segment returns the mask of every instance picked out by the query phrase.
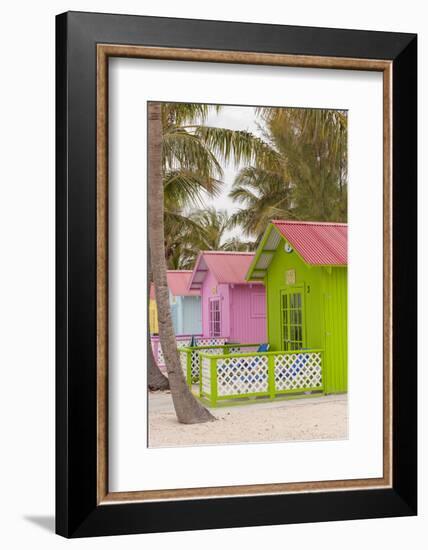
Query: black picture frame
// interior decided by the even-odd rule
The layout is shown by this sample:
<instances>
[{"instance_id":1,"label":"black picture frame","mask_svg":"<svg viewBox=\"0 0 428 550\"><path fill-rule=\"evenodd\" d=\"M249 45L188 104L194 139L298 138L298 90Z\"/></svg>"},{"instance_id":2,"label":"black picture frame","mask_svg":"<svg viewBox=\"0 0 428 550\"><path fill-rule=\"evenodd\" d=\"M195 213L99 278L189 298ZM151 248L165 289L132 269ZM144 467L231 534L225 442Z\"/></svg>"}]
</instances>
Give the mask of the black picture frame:
<instances>
[{"instance_id":1,"label":"black picture frame","mask_svg":"<svg viewBox=\"0 0 428 550\"><path fill-rule=\"evenodd\" d=\"M417 331L417 188L417 35L410 34L165 18L71 12L56 17L56 387L56 533L66 537L76 537L342 520L416 515L417 511ZM393 95L392 126L393 130L392 263L393 291L392 295L393 351L393 482L391 488L334 491L154 502L137 502L97 505L97 475L96 270L96 172L97 168L96 117L96 45L101 44L142 45L211 50L238 51L385 60L392 61Z\"/></svg>"}]
</instances>

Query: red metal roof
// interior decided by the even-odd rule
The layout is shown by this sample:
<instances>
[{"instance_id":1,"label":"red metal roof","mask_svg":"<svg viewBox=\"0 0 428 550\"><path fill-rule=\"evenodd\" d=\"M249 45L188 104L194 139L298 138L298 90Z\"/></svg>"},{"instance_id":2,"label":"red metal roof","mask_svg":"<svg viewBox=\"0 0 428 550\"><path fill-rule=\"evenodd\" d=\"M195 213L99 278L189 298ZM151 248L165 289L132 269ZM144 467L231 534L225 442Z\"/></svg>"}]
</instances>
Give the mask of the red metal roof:
<instances>
[{"instance_id":1,"label":"red metal roof","mask_svg":"<svg viewBox=\"0 0 428 550\"><path fill-rule=\"evenodd\" d=\"M205 251L200 253L194 269L190 283L190 288L197 288L203 281L207 270L211 271L218 283L235 284L248 284L245 277L249 267L254 257L254 253L250 252Z\"/></svg>"},{"instance_id":2,"label":"red metal roof","mask_svg":"<svg viewBox=\"0 0 428 550\"><path fill-rule=\"evenodd\" d=\"M201 294L198 290L189 290L189 283L191 278L192 272L191 270L167 270L167 281L169 289L174 296L196 296Z\"/></svg>"},{"instance_id":3,"label":"red metal roof","mask_svg":"<svg viewBox=\"0 0 428 550\"><path fill-rule=\"evenodd\" d=\"M314 265L347 265L347 223L321 222L309 222L295 221L273 220L272 223L278 230L282 236L286 239L307 264Z\"/></svg>"}]
</instances>

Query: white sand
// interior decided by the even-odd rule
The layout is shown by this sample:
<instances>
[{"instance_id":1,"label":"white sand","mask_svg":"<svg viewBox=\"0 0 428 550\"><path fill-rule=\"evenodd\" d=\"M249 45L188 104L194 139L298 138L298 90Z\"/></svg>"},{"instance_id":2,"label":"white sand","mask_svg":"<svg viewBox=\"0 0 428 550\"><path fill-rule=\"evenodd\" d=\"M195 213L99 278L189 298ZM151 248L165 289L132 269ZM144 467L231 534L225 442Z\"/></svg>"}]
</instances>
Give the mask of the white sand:
<instances>
[{"instance_id":1,"label":"white sand","mask_svg":"<svg viewBox=\"0 0 428 550\"><path fill-rule=\"evenodd\" d=\"M265 403L259 403L210 409L218 421L193 425L184 425L177 422L169 393L151 393L149 397L149 447L170 447L257 442L268 442L327 439L331 440L346 439L348 430L348 411L346 395L317 397Z\"/></svg>"}]
</instances>

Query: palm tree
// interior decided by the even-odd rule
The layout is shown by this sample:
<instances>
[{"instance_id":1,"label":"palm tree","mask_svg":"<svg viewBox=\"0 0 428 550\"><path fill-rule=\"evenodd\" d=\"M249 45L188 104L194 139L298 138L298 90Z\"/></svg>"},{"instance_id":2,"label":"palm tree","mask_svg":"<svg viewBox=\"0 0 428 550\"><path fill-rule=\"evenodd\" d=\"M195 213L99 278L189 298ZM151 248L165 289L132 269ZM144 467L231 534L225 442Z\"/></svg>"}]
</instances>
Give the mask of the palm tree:
<instances>
[{"instance_id":1,"label":"palm tree","mask_svg":"<svg viewBox=\"0 0 428 550\"><path fill-rule=\"evenodd\" d=\"M323 221L346 221L347 213L347 114L342 111L326 109L261 109L260 113L266 124L267 130L273 144L285 157L287 170L293 189L292 198L294 205L294 216L300 219L311 219Z\"/></svg>"},{"instance_id":2,"label":"palm tree","mask_svg":"<svg viewBox=\"0 0 428 550\"><path fill-rule=\"evenodd\" d=\"M216 158L201 140L194 136L190 127L184 125L190 120L197 118L204 120L209 112L209 106L198 104L190 104L162 103L161 108L162 146L162 168L164 207L165 237L165 252L168 268L178 268L181 255L182 242L186 242L191 231L195 229L183 213L189 203L197 203L202 204L202 199L205 194L212 195L217 194L221 182L215 177L221 175L221 167ZM151 361L148 373L148 385L150 389L164 389L166 385L165 378L155 362Z\"/></svg>"},{"instance_id":3,"label":"palm tree","mask_svg":"<svg viewBox=\"0 0 428 550\"><path fill-rule=\"evenodd\" d=\"M276 218L292 218L291 186L284 162L278 161L275 167L250 166L242 168L236 177L231 191L229 195L234 201L240 203L244 206L232 215L230 221L231 226L240 226L247 236L256 236L256 243L270 221Z\"/></svg>"},{"instance_id":4,"label":"palm tree","mask_svg":"<svg viewBox=\"0 0 428 550\"><path fill-rule=\"evenodd\" d=\"M244 167L240 171L235 179L230 196L244 206L232 216L231 224L241 225L246 234L260 238L268 222L274 218L346 221L347 203L347 175L346 166L347 118L344 112L329 110L262 108L258 110L264 124L263 136L266 146L272 148L272 154L258 157L253 165Z\"/></svg>"},{"instance_id":5,"label":"palm tree","mask_svg":"<svg viewBox=\"0 0 428 550\"><path fill-rule=\"evenodd\" d=\"M254 249L254 241L245 242L235 237L228 237L227 232L231 229L230 218L225 210L217 210L212 207L189 212L188 217L183 217L183 222L178 222L174 230L170 229L170 236L167 240L166 257L168 269L193 269L197 257L200 251L207 250L246 251ZM167 224L164 229L168 233Z\"/></svg>"},{"instance_id":6,"label":"palm tree","mask_svg":"<svg viewBox=\"0 0 428 550\"><path fill-rule=\"evenodd\" d=\"M208 208L195 211L189 216L190 220L200 227L200 232L198 236L198 240L195 244L195 248L202 250L246 251L252 246L253 242L245 242L235 238L227 238L227 233L232 227L230 218L226 210L217 210L213 207Z\"/></svg>"},{"instance_id":7,"label":"palm tree","mask_svg":"<svg viewBox=\"0 0 428 550\"><path fill-rule=\"evenodd\" d=\"M165 247L168 266L172 268L185 268L183 261L187 267L192 263L185 249L180 255L181 243L189 242L198 230L192 217L186 213L192 208L203 209L207 198L211 199L219 194L223 175L221 164L233 160L237 166L242 162L254 162L258 159L269 159L277 154L259 138L248 132L205 126L204 123L211 108L219 111L221 107L202 104L164 103L162 107L163 153L162 158L164 189L165 227Z\"/></svg>"},{"instance_id":8,"label":"palm tree","mask_svg":"<svg viewBox=\"0 0 428 550\"><path fill-rule=\"evenodd\" d=\"M168 378L163 374L157 365L154 358L153 353L151 346L149 346L148 359L148 373L147 377L148 381L148 388L152 391L161 391L168 390L170 387Z\"/></svg>"},{"instance_id":9,"label":"palm tree","mask_svg":"<svg viewBox=\"0 0 428 550\"><path fill-rule=\"evenodd\" d=\"M196 244L202 229L196 222L191 219L191 215L178 209L174 210L170 209L168 215L165 215L165 253L168 269L188 269L189 259L189 253Z\"/></svg>"},{"instance_id":10,"label":"palm tree","mask_svg":"<svg viewBox=\"0 0 428 550\"><path fill-rule=\"evenodd\" d=\"M214 196L218 191L221 183L222 171L220 160L227 162L233 157L236 163L246 160L255 160L256 156L263 156L265 148L263 142L249 133L219 128L211 128L196 124L195 120L204 121L210 108L219 108L206 105L166 103L162 104L150 104L149 119L149 216L151 259L155 286L160 338L165 358L172 396L178 420L185 423L202 422L213 419L212 415L194 399L185 382L180 366L169 308L166 278L166 255L171 266L180 256L178 236L182 238L195 228L193 222L184 215L186 208L198 202L202 204L207 195ZM154 148L152 142L152 136L158 145ZM158 258L162 249L163 259ZM162 224L158 223L162 212Z\"/></svg>"},{"instance_id":11,"label":"palm tree","mask_svg":"<svg viewBox=\"0 0 428 550\"><path fill-rule=\"evenodd\" d=\"M158 319L160 340L164 355L173 402L178 421L187 424L205 422L215 418L196 400L187 386L182 370L176 344L169 303L169 295L166 272L166 262L164 250L164 203L162 159L163 143L162 121L161 117L162 111L160 103L150 102L148 106L148 179L149 201L149 234L151 267L155 284L156 301L158 308Z\"/></svg>"}]
</instances>

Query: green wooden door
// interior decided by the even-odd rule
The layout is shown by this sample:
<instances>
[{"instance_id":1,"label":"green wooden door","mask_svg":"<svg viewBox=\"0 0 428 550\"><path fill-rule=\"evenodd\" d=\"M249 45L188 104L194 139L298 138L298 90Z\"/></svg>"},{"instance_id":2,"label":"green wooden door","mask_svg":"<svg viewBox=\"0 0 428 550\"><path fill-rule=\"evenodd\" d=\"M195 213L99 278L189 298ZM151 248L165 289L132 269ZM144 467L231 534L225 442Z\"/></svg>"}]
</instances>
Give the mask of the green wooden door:
<instances>
[{"instance_id":1,"label":"green wooden door","mask_svg":"<svg viewBox=\"0 0 428 550\"><path fill-rule=\"evenodd\" d=\"M304 304L303 299L304 295L303 290L304 287L291 286L286 289L281 291L281 318L282 349L286 351L301 350L305 345L305 327Z\"/></svg>"}]
</instances>

